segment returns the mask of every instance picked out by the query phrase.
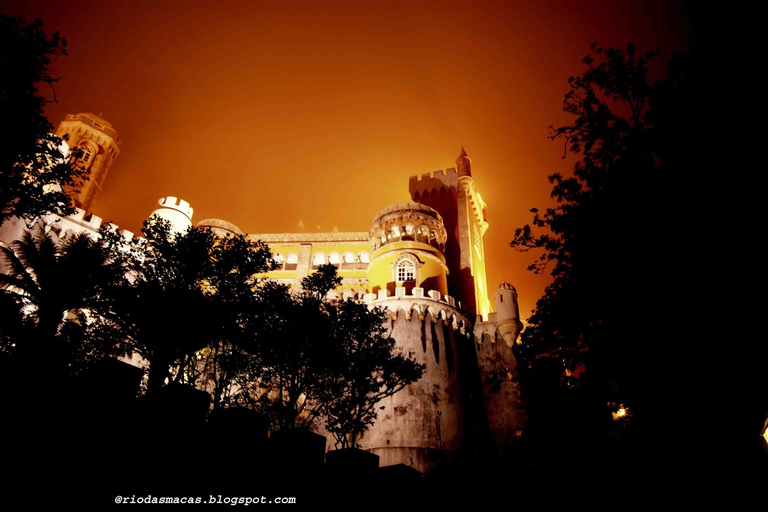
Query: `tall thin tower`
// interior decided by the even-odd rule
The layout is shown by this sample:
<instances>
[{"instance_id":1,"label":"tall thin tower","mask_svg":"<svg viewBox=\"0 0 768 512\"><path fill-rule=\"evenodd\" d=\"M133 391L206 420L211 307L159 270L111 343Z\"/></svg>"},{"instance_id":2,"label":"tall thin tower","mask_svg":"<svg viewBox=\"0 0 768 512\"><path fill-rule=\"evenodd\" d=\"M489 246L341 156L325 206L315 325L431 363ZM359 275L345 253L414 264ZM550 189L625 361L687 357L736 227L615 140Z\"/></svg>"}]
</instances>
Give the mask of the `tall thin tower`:
<instances>
[{"instance_id":1,"label":"tall thin tower","mask_svg":"<svg viewBox=\"0 0 768 512\"><path fill-rule=\"evenodd\" d=\"M448 288L461 299L467 316L478 315L487 321L491 308L487 287L483 236L489 225L486 219L486 205L475 187L471 172L471 161L463 148L456 162L456 169L450 168L446 170L411 178L409 185L412 200L431 207L438 211L443 218L448 237L446 245L446 259L449 270L448 279Z\"/></svg>"}]
</instances>

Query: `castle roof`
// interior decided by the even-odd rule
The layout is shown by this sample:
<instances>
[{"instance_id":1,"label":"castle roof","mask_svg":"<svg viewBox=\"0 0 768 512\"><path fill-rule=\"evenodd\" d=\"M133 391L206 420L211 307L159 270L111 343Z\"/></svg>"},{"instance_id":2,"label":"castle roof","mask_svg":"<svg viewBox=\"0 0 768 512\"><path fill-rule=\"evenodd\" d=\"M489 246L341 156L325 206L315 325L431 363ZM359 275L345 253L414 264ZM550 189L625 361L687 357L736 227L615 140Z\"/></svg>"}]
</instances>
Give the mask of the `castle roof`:
<instances>
[{"instance_id":1,"label":"castle roof","mask_svg":"<svg viewBox=\"0 0 768 512\"><path fill-rule=\"evenodd\" d=\"M373 221L374 223L383 216L395 213L419 211L439 220L442 222L442 218L436 210L424 204L413 202L403 202L401 203L396 203L388 206L380 210L374 217Z\"/></svg>"},{"instance_id":2,"label":"castle roof","mask_svg":"<svg viewBox=\"0 0 768 512\"><path fill-rule=\"evenodd\" d=\"M506 282L502 282L497 288L497 292L503 291L504 290L508 290L512 291L516 293L516 290L513 285L510 284Z\"/></svg>"},{"instance_id":3,"label":"castle roof","mask_svg":"<svg viewBox=\"0 0 768 512\"><path fill-rule=\"evenodd\" d=\"M458 173L459 179L463 176L471 176L471 160L462 146L461 154L458 157L456 162Z\"/></svg>"},{"instance_id":4,"label":"castle roof","mask_svg":"<svg viewBox=\"0 0 768 512\"><path fill-rule=\"evenodd\" d=\"M92 113L79 113L77 114L70 114L66 116L66 120L73 121L79 121L96 129L114 139L118 146L122 142L118 137L116 131L110 122L105 119L100 115L96 115Z\"/></svg>"},{"instance_id":5,"label":"castle roof","mask_svg":"<svg viewBox=\"0 0 768 512\"><path fill-rule=\"evenodd\" d=\"M239 235L245 234L237 226L230 222L219 219L210 218L199 221L196 225L198 227L206 227L210 228L215 231L221 231L232 234Z\"/></svg>"}]
</instances>

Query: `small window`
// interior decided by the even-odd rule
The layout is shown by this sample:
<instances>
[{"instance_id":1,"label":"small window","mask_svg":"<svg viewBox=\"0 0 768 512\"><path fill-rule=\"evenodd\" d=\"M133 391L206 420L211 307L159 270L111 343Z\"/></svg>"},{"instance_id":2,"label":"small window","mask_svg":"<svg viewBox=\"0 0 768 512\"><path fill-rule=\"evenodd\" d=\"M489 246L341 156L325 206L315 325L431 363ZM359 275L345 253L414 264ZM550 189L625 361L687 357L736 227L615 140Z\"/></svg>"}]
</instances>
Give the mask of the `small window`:
<instances>
[{"instance_id":1,"label":"small window","mask_svg":"<svg viewBox=\"0 0 768 512\"><path fill-rule=\"evenodd\" d=\"M78 159L79 163L86 169L90 168L94 155L94 150L90 145L86 143L82 143L79 147L81 153Z\"/></svg>"},{"instance_id":2,"label":"small window","mask_svg":"<svg viewBox=\"0 0 768 512\"><path fill-rule=\"evenodd\" d=\"M415 280L415 265L411 260L407 259L403 259L398 263L397 268L397 281L400 282L411 281Z\"/></svg>"}]
</instances>

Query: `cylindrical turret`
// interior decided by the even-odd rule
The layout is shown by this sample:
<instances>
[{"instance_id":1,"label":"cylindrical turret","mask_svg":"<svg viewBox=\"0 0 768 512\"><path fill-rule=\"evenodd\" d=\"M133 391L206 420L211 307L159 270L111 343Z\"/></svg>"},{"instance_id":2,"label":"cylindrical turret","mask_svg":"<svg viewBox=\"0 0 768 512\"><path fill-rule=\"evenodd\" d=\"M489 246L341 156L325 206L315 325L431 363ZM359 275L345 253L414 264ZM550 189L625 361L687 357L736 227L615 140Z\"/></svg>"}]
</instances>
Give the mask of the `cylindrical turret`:
<instances>
[{"instance_id":1,"label":"cylindrical turret","mask_svg":"<svg viewBox=\"0 0 768 512\"><path fill-rule=\"evenodd\" d=\"M498 286L495 294L497 326L497 330L508 346L512 347L515 343L521 331L523 326L519 319L519 311L517 299L517 293L515 289L511 284L504 282Z\"/></svg>"},{"instance_id":2,"label":"cylindrical turret","mask_svg":"<svg viewBox=\"0 0 768 512\"><path fill-rule=\"evenodd\" d=\"M436 210L423 204L407 202L391 205L378 212L369 231L372 254L368 270L371 304L389 309L391 335L402 352L411 354L426 368L423 377L399 393L380 402L377 421L361 438L361 447L379 456L381 465L406 464L428 474L445 470L467 442L466 432L473 432L475 415L470 411L472 404L465 403L467 391L471 386L463 380L476 369L476 360L467 321L454 297L448 296L447 269L444 253L447 236L442 217Z\"/></svg>"},{"instance_id":3,"label":"cylindrical turret","mask_svg":"<svg viewBox=\"0 0 768 512\"><path fill-rule=\"evenodd\" d=\"M187 231L192 225L192 221L193 209L187 201L170 196L158 199L158 208L154 210L150 216L157 215L170 223L173 231L177 233L182 233Z\"/></svg>"},{"instance_id":4,"label":"cylindrical turret","mask_svg":"<svg viewBox=\"0 0 768 512\"><path fill-rule=\"evenodd\" d=\"M463 147L461 153L457 159L456 164L459 178L466 176L471 177L471 160L466 153Z\"/></svg>"},{"instance_id":5,"label":"cylindrical turret","mask_svg":"<svg viewBox=\"0 0 768 512\"><path fill-rule=\"evenodd\" d=\"M368 270L368 281L371 292L377 294L379 290L388 290L389 295L395 295L395 288L406 288L408 294L414 288L424 288L425 295L434 290L445 296L448 292L446 275L448 271L443 253L447 236L441 217L433 208L421 204L408 202L395 204L385 208L377 213L369 233L371 248L373 252Z\"/></svg>"}]
</instances>

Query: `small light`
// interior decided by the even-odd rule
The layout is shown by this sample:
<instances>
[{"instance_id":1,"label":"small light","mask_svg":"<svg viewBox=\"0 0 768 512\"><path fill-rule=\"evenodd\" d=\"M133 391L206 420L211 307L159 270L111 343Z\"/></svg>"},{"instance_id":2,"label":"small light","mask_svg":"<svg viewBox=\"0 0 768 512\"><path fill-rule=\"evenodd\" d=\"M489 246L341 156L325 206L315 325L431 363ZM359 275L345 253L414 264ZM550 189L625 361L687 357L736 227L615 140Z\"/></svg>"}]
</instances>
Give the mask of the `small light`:
<instances>
[{"instance_id":1,"label":"small light","mask_svg":"<svg viewBox=\"0 0 768 512\"><path fill-rule=\"evenodd\" d=\"M622 418L627 416L628 412L626 408L622 406L617 410L616 411L611 413L614 421L618 421Z\"/></svg>"}]
</instances>

